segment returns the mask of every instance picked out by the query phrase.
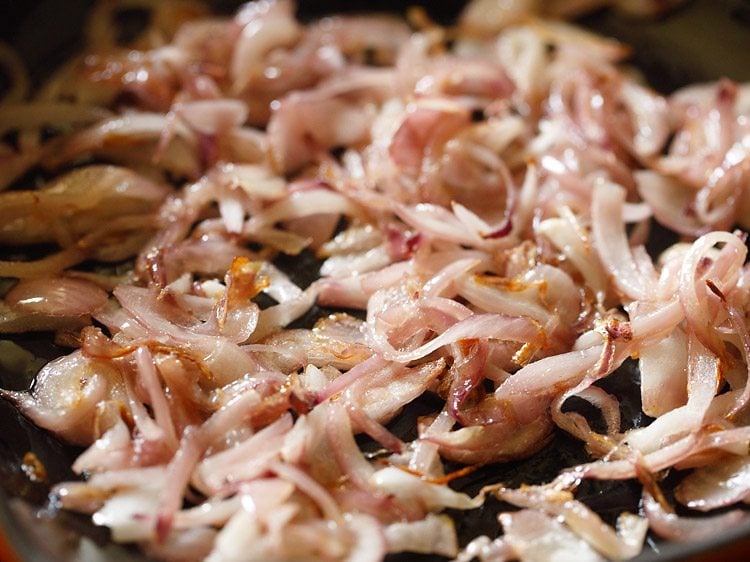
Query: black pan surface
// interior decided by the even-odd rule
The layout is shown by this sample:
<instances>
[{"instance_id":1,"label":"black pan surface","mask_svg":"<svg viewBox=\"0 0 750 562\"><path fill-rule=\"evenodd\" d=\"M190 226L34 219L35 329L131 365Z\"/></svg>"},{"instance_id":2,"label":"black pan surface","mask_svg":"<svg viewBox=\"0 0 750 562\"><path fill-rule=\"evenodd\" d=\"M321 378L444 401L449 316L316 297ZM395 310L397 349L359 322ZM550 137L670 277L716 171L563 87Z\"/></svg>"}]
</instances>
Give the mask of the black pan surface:
<instances>
[{"instance_id":1,"label":"black pan surface","mask_svg":"<svg viewBox=\"0 0 750 562\"><path fill-rule=\"evenodd\" d=\"M145 561L144 555L109 542L106 530L92 526L87 517L56 511L47 501L48 488L56 482L75 478L69 467L79 450L61 443L23 418L10 404L0 399L0 528L9 544L5 545L0 532L0 561ZM618 38L634 47L633 62L657 90L667 93L690 83L728 77L738 82L750 81L750 0L695 0L657 21L635 20L605 9L585 17L580 22L593 30ZM26 61L34 82L38 82L80 46L82 23L91 4L90 0L46 0L22 3L15 0L0 0L0 38L14 46ZM530 459L485 467L455 482L456 487L472 494L486 484L502 481L510 486L549 481L563 467L588 460L582 445L561 431L547 448ZM747 560L750 555L750 524L731 529L709 541L687 544L666 544L650 538L636 562L721 561ZM450 24L464 3L397 0L366 1L299 1L301 18L312 18L329 12L354 11L389 11L403 14L409 5L423 5L436 21ZM637 511L641 487L631 482L586 482L576 496L592 507L610 523L624 510ZM601 382L606 390L624 398L622 414L625 427L647 424L649 420L641 413L636 364L628 363L617 373ZM492 500L480 509L454 514L462 544L480 534L496 535L499 530L495 514L506 506ZM51 344L49 335L15 337L15 342L39 357L50 359L64 352ZM281 260L280 265L302 286L312 281L309 271L318 271L310 255L302 265L298 259ZM21 380L4 368L3 350L0 346L0 388L27 389L31 377ZM39 481L30 479L24 469L24 455L31 450L45 466L47 477ZM389 562L434 562L444 558L409 554L389 556ZM436 408L429 398L420 399L407 413L411 418ZM213 1L218 11L231 12L239 4L232 0ZM391 429L408 439L408 425L399 419ZM653 252L668 244L666 231L655 237ZM309 322L324 311L314 311L300 322Z\"/></svg>"}]
</instances>

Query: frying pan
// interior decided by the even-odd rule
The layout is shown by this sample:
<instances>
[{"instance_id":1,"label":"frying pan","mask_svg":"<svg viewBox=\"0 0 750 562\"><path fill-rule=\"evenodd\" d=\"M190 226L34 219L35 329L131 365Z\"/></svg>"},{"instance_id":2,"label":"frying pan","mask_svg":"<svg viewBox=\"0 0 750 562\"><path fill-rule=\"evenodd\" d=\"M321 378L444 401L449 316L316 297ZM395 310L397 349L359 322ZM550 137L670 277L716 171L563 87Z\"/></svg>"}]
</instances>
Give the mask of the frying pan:
<instances>
[{"instance_id":1,"label":"frying pan","mask_svg":"<svg viewBox=\"0 0 750 562\"><path fill-rule=\"evenodd\" d=\"M106 530L92 525L87 517L55 510L47 501L48 488L56 482L75 478L69 467L80 450L66 445L20 416L10 404L0 399L0 562L54 562L67 560L141 562L147 559L142 554L109 541ZM686 84L728 77L739 82L750 81L750 66L745 54L750 52L750 0L695 0L658 20L637 20L605 9L579 20L586 27L621 40L635 48L632 61L644 74L650 84L666 94ZM24 59L36 84L80 46L82 25L92 1L88 0L44 0L33 2L0 0L0 38L14 46ZM529 459L487 466L455 482L457 488L473 494L485 484L503 482L510 486L550 481L560 469L588 459L580 443L560 432L548 447ZM664 543L650 537L636 562L716 561L745 561L750 553L750 523L730 529L708 541L686 544ZM464 3L397 0L299 1L299 13L304 20L332 12L388 11L403 14L409 5L422 5L439 23L451 23ZM622 510L637 511L641 487L631 482L586 482L578 490L577 497L595 509L606 521L612 523ZM601 382L605 389L622 397L622 415L625 428L648 423L640 408L637 367L627 362L621 370ZM496 512L507 507L491 498L483 508L454 515L462 544L480 534L497 535ZM17 336L14 341L38 357L50 359L65 352L51 344L49 335ZM415 417L439 407L428 396L417 401L390 429L406 438ZM277 264L303 287L312 281L308 272L316 270L313 256L306 255L307 264L290 259ZM31 450L46 468L47 477L35 482L24 473L24 455ZM11 389L26 389L31 380L21 380L0 368L0 387ZM404 554L388 556L389 562L437 562L442 557ZM669 233L656 229L650 250L655 253L670 243ZM215 0L216 11L229 13L237 7L237 0ZM300 322L304 326L326 310L314 310ZM363 440L363 449L371 445Z\"/></svg>"}]
</instances>

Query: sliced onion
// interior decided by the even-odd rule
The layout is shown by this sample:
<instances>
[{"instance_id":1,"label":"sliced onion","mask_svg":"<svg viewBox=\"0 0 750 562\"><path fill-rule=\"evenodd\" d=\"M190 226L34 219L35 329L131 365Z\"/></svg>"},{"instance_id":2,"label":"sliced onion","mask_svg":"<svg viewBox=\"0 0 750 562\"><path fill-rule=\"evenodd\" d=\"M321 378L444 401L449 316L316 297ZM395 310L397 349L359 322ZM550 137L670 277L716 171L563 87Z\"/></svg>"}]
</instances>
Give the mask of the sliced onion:
<instances>
[{"instance_id":1,"label":"sliced onion","mask_svg":"<svg viewBox=\"0 0 750 562\"><path fill-rule=\"evenodd\" d=\"M38 279L20 281L5 297L5 302L15 310L29 314L43 314L53 316L76 316L92 314L105 305L108 297L106 292L93 283L80 279L62 278Z\"/></svg>"}]
</instances>

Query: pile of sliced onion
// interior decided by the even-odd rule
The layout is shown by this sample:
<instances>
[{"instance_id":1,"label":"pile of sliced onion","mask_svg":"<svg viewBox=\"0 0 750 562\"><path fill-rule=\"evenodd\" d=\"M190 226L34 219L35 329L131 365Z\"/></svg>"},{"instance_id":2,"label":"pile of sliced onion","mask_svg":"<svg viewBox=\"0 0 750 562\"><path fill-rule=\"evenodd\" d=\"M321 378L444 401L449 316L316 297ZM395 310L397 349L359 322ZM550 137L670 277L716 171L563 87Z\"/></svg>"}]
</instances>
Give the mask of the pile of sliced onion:
<instances>
[{"instance_id":1,"label":"pile of sliced onion","mask_svg":"<svg viewBox=\"0 0 750 562\"><path fill-rule=\"evenodd\" d=\"M257 0L228 17L211 16L197 1L101 2L87 27L88 50L62 68L30 96L22 66L12 53L0 50L14 85L0 113L0 186L15 188L0 193L0 244L7 248L0 272L8 281L0 305L0 333L48 331L71 352L41 368L30 391L0 391L37 425L84 449L72 468L82 478L53 486L54 506L91 515L117 542L132 543L157 560L380 561L393 552L427 553L462 561L623 560L640 554L648 533L672 541L699 540L746 519L750 494L750 272L744 228L750 223L750 87L726 79L661 96L627 68L628 47L559 20L608 3L631 13L652 14L675 2L471 2L453 28L440 27L415 10L409 23L390 16L333 16L302 24L290 0ZM583 442L591 458L544 483L513 489L495 481L474 496L451 487L451 481L477 467L544 453L557 428ZM575 496L584 479L637 481L644 492L638 512L619 514L615 528ZM631 429L621 421L622 398L599 384L628 361L638 361L644 426ZM447 510L480 509L490 495L504 502L495 534L461 544ZM110 28L119 10L135 6L151 13L151 22L132 44L120 46ZM678 242L656 257L646 251L654 221L674 233ZM569 407L574 396L601 413L602 424ZM675 470L684 475L671 495L662 494L662 479ZM415 419L405 413L415 401L438 406Z\"/></svg>"}]
</instances>

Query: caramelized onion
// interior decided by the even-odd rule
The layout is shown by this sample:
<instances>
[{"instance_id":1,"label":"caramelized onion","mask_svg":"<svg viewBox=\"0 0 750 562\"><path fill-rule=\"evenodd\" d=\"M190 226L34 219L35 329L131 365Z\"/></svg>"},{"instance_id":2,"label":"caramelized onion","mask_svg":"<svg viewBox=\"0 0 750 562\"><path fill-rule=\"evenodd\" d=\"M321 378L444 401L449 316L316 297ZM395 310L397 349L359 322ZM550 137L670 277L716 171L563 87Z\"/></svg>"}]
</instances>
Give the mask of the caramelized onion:
<instances>
[{"instance_id":1,"label":"caramelized onion","mask_svg":"<svg viewBox=\"0 0 750 562\"><path fill-rule=\"evenodd\" d=\"M750 279L745 234L730 228L749 224L750 88L727 79L660 96L622 65L629 47L559 20L607 5L635 14L658 13L679 1L578 1L473 0L452 28L442 28L414 9L411 26L393 16L333 16L309 23L298 21L291 0L259 0L243 5L233 17L210 16L198 2L102 1L91 14L88 52L61 68L32 101L20 61L0 47L11 86L0 115L0 209L0 276L8 279L0 303L0 333L54 330L56 342L79 348L41 368L30 390L0 392L34 423L85 449L71 467L84 480L55 485L60 507L88 514L118 542L134 543L156 559L378 562L392 552L419 552L468 560L628 559L641 553L648 529L670 541L708 537L747 518L739 509L714 514L750 498L750 333L747 327ZM451 484L481 466L540 454L562 431L584 443L588 457L549 482L510 488L495 482L472 497ZM576 495L584 479L638 480L643 487L642 514L619 513L614 528ZM501 534L458 545L454 513L478 508L498 510ZM640 369L641 426L629 429L633 398L619 394L618 369L632 358ZM151 19L137 39L121 47L114 26L119 8L146 7ZM658 491L656 475L687 470L674 491L675 500L707 517L678 516ZM680 242L652 257L651 220L680 236Z\"/></svg>"}]
</instances>

